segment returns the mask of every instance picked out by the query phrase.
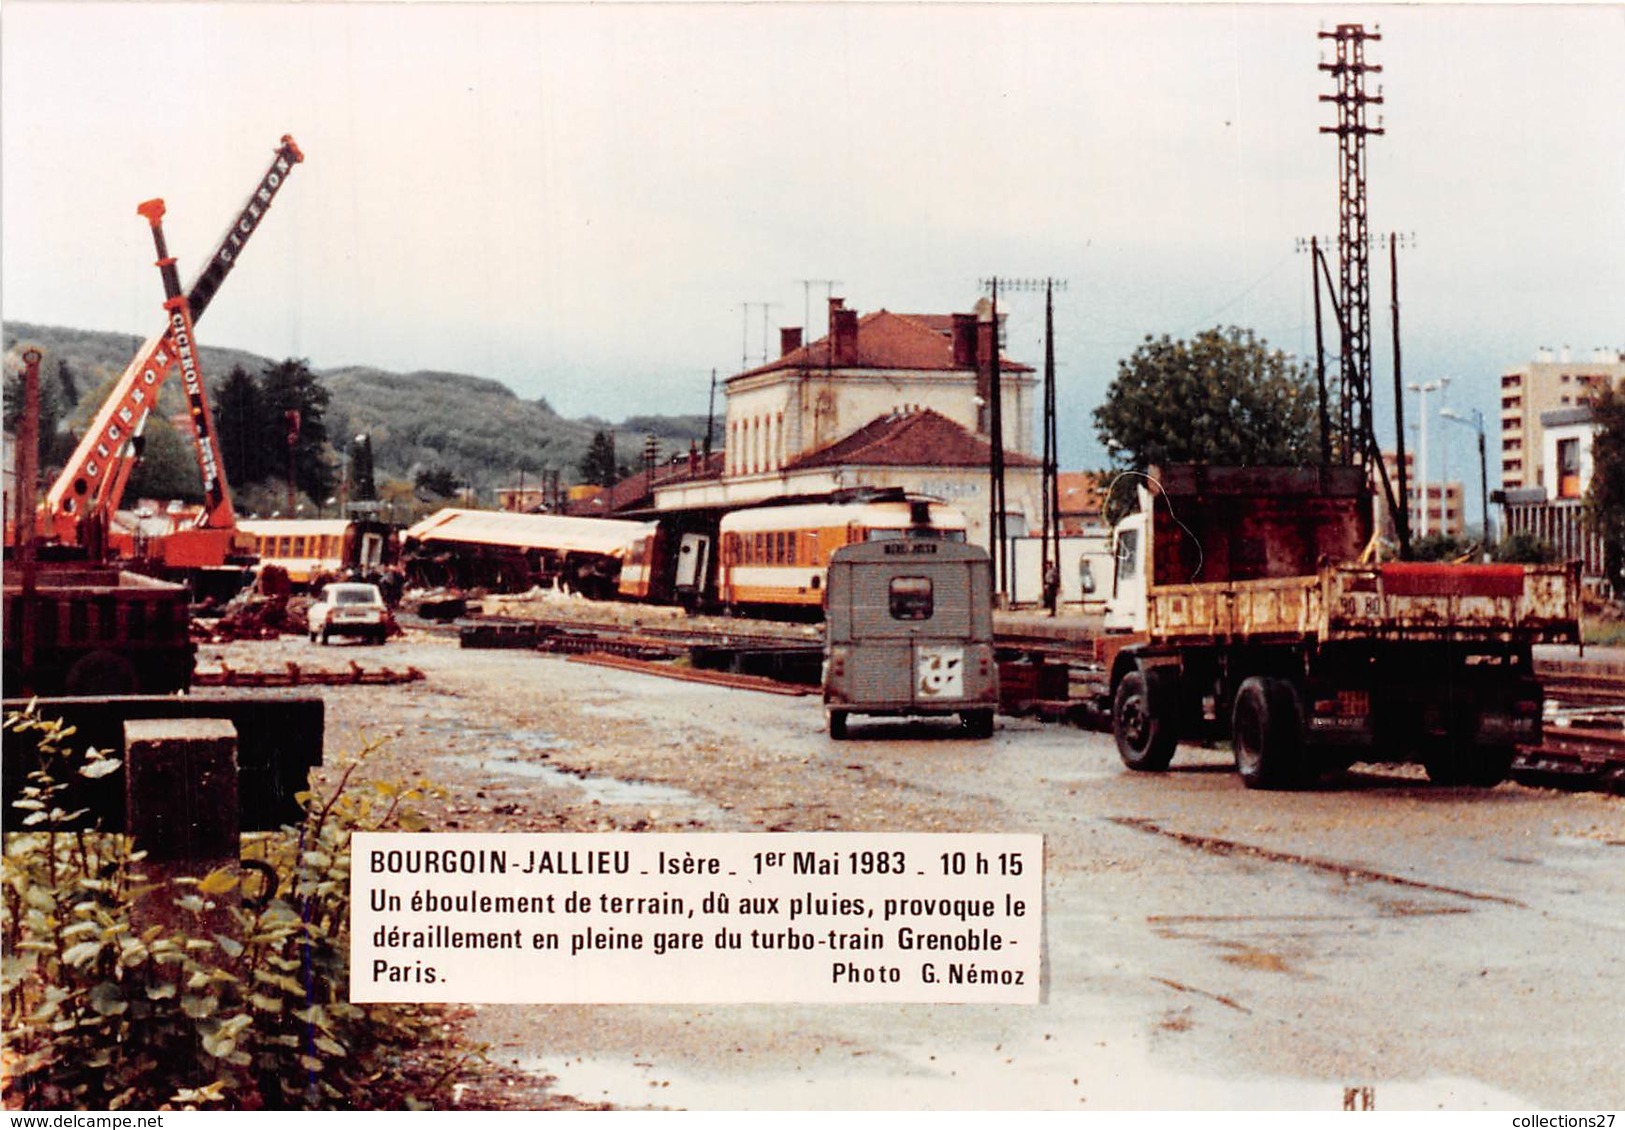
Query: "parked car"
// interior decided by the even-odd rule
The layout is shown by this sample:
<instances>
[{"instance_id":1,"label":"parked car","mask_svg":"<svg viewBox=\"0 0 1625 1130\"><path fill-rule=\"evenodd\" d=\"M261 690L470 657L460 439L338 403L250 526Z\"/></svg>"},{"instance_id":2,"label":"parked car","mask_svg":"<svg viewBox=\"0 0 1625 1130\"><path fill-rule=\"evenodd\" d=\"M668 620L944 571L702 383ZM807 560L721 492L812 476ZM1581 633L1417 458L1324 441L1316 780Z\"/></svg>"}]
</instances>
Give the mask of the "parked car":
<instances>
[{"instance_id":1,"label":"parked car","mask_svg":"<svg viewBox=\"0 0 1625 1130\"><path fill-rule=\"evenodd\" d=\"M345 582L325 584L320 591L319 599L310 609L308 617L308 632L311 640L327 644L333 635L357 636L374 643L383 644L392 626L392 618L378 586L370 583Z\"/></svg>"}]
</instances>

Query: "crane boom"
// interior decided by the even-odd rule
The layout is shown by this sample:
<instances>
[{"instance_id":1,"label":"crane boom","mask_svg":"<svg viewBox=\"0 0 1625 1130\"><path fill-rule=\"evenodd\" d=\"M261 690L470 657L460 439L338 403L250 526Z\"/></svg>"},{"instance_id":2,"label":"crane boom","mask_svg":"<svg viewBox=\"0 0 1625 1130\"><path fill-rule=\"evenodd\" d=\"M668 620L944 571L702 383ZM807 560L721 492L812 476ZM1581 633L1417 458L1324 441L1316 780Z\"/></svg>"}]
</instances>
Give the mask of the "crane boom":
<instances>
[{"instance_id":1,"label":"crane boom","mask_svg":"<svg viewBox=\"0 0 1625 1130\"><path fill-rule=\"evenodd\" d=\"M200 319L220 285L236 264L237 257L258 225L295 164L303 161L303 154L290 135L283 135L272 164L188 292L187 299L193 323Z\"/></svg>"},{"instance_id":2,"label":"crane boom","mask_svg":"<svg viewBox=\"0 0 1625 1130\"><path fill-rule=\"evenodd\" d=\"M120 503L139 446L138 441L164 382L177 365L181 368L187 401L187 413L203 483L205 505L197 524L201 527L229 529L235 521L198 362L193 326L231 270L293 166L304 159L292 137L284 134L273 161L188 294L181 293L173 258L168 255L161 231L162 200L147 201L137 209L152 226L165 288L166 326L136 353L50 490L45 503L44 526L49 536L62 543L99 547L108 522Z\"/></svg>"}]
</instances>

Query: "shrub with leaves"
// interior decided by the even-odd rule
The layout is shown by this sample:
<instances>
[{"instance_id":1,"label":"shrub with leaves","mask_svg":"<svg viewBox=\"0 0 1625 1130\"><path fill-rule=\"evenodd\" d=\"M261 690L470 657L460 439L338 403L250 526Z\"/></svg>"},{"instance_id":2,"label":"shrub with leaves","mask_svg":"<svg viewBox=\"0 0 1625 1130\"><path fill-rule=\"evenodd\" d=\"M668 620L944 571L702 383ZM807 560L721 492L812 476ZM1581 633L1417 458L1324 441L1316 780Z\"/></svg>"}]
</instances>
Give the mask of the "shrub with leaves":
<instances>
[{"instance_id":1,"label":"shrub with leaves","mask_svg":"<svg viewBox=\"0 0 1625 1130\"><path fill-rule=\"evenodd\" d=\"M71 729L28 712L7 715L4 729L38 738L42 758L15 804L22 819L8 821L3 871L5 1105L30 1109L343 1109L435 1105L459 1067L478 1052L458 1046L440 1009L431 1006L351 1004L348 999L350 836L353 830L413 830L421 825L411 808L424 789L351 781L367 749L346 769L329 795L303 794L306 817L299 827L244 839L244 860L257 860L246 886L275 888L245 893L234 868L197 878L156 882L129 837L79 829L85 813L62 808L67 779L115 772L120 762L94 750L71 751ZM169 899L175 908L158 926L136 910L140 900Z\"/></svg>"}]
</instances>

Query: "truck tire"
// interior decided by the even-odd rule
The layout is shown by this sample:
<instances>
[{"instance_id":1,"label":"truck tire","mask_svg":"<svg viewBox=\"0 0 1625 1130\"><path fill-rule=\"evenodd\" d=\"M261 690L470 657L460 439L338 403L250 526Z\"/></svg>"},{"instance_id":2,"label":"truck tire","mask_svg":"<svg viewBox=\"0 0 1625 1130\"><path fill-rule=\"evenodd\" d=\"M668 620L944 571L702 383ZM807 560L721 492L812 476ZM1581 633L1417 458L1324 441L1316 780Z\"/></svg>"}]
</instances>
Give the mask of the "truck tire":
<instances>
[{"instance_id":1,"label":"truck tire","mask_svg":"<svg viewBox=\"0 0 1625 1130\"><path fill-rule=\"evenodd\" d=\"M1246 787L1252 789L1273 789L1290 788L1301 784L1307 776L1297 696L1290 683L1283 679L1256 676L1246 679L1238 690L1232 714L1232 740L1237 768Z\"/></svg>"},{"instance_id":2,"label":"truck tire","mask_svg":"<svg viewBox=\"0 0 1625 1130\"><path fill-rule=\"evenodd\" d=\"M1469 771L1468 784L1491 789L1509 778L1516 753L1515 747L1486 745L1475 747L1472 752L1472 759Z\"/></svg>"},{"instance_id":3,"label":"truck tire","mask_svg":"<svg viewBox=\"0 0 1625 1130\"><path fill-rule=\"evenodd\" d=\"M1177 746L1177 675L1168 668L1135 668L1124 675L1114 695L1112 715L1113 731L1120 757L1127 767L1135 771L1156 772L1167 770Z\"/></svg>"},{"instance_id":4,"label":"truck tire","mask_svg":"<svg viewBox=\"0 0 1625 1130\"><path fill-rule=\"evenodd\" d=\"M830 738L838 741L848 739L848 711L842 710L830 710L828 718L828 730Z\"/></svg>"},{"instance_id":5,"label":"truck tire","mask_svg":"<svg viewBox=\"0 0 1625 1130\"><path fill-rule=\"evenodd\" d=\"M69 667L64 677L64 693L71 696L135 694L139 689L139 680L134 666L126 657L108 650L98 650L82 656Z\"/></svg>"},{"instance_id":6,"label":"truck tire","mask_svg":"<svg viewBox=\"0 0 1625 1130\"><path fill-rule=\"evenodd\" d=\"M1481 745L1451 748L1447 746L1431 752L1423 760L1430 781L1441 786L1466 786L1492 788L1506 780L1510 773L1516 750L1511 747Z\"/></svg>"},{"instance_id":7,"label":"truck tire","mask_svg":"<svg viewBox=\"0 0 1625 1130\"><path fill-rule=\"evenodd\" d=\"M991 738L994 732L995 720L995 712L990 709L961 711L960 720L962 729L970 737L978 739Z\"/></svg>"}]
</instances>

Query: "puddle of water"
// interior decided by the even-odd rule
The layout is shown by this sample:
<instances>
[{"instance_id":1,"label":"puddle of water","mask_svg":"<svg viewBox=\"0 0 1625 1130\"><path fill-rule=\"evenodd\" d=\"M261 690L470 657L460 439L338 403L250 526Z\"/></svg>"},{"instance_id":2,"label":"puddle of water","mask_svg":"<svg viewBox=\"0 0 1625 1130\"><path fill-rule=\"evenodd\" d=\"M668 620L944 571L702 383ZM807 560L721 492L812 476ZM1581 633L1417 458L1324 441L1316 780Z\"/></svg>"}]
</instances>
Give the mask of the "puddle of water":
<instances>
[{"instance_id":1,"label":"puddle of water","mask_svg":"<svg viewBox=\"0 0 1625 1130\"><path fill-rule=\"evenodd\" d=\"M1053 1043L1019 1052L1009 1050L945 1054L914 1047L867 1059L832 1055L777 1070L742 1072L724 1077L711 1073L676 1069L642 1060L574 1059L562 1064L539 1058L520 1064L528 1071L557 1076L556 1090L584 1101L609 1103L626 1108L657 1107L692 1110L859 1110L1253 1110L1342 1111L1345 1100L1345 1085L1298 1080L1217 1078L1172 1073L1156 1065L1143 1041L1125 1041L1117 1048L1092 1047L1069 1056ZM1360 1084L1380 1110L1531 1110L1526 1100L1472 1080L1440 1078Z\"/></svg>"},{"instance_id":2,"label":"puddle of water","mask_svg":"<svg viewBox=\"0 0 1625 1130\"><path fill-rule=\"evenodd\" d=\"M634 782L599 776L581 776L560 769L541 759L555 752L570 748L568 742L541 731L471 731L458 726L459 733L484 749L483 753L453 755L449 760L488 773L539 782L553 788L572 789L583 793L585 801L609 806L670 806L690 808L710 806L690 792L676 787L647 782Z\"/></svg>"},{"instance_id":3,"label":"puddle of water","mask_svg":"<svg viewBox=\"0 0 1625 1130\"><path fill-rule=\"evenodd\" d=\"M460 764L492 773L542 782L552 787L574 789L583 792L587 801L608 805L667 805L694 807L704 803L692 793L675 787L645 782L630 782L606 777L578 776L545 763L524 760L520 751L512 749L495 749L485 756L459 756L451 759Z\"/></svg>"}]
</instances>

